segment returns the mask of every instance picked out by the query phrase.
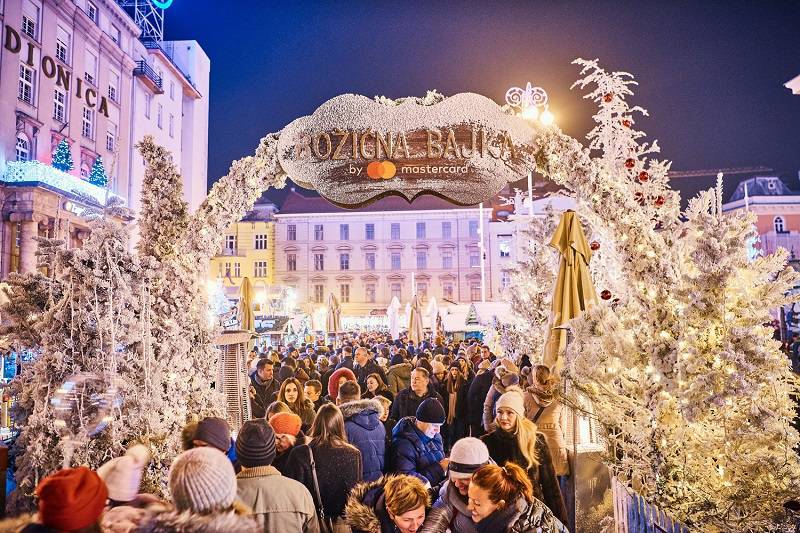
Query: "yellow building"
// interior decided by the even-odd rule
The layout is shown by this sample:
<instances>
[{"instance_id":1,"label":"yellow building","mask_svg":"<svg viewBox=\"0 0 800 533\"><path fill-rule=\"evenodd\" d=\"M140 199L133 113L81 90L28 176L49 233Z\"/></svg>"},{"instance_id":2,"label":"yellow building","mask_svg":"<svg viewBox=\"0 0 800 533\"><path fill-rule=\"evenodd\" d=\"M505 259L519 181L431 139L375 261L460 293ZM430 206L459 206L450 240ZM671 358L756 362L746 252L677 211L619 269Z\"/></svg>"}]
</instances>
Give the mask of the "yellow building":
<instances>
[{"instance_id":1,"label":"yellow building","mask_svg":"<svg viewBox=\"0 0 800 533\"><path fill-rule=\"evenodd\" d=\"M267 315L271 314L271 302L280 299L280 287L274 286L275 247L275 205L262 197L251 210L238 222L229 227L226 233L223 247L217 255L212 258L209 270L209 276L212 280L221 279L225 288L226 295L231 299L238 299L239 291L242 281L245 277L249 278L253 286L257 313Z\"/></svg>"}]
</instances>

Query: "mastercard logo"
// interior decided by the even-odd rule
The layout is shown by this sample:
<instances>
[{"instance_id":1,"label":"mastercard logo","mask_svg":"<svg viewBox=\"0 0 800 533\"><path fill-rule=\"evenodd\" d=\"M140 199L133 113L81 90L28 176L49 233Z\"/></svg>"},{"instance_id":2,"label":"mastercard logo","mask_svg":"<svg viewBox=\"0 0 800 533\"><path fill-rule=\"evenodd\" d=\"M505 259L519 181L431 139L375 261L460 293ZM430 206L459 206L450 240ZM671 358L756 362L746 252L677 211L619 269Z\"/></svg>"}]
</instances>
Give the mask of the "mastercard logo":
<instances>
[{"instance_id":1,"label":"mastercard logo","mask_svg":"<svg viewBox=\"0 0 800 533\"><path fill-rule=\"evenodd\" d=\"M389 161L373 161L367 165L367 174L370 179L389 179L395 176L396 172L396 168L395 164Z\"/></svg>"}]
</instances>

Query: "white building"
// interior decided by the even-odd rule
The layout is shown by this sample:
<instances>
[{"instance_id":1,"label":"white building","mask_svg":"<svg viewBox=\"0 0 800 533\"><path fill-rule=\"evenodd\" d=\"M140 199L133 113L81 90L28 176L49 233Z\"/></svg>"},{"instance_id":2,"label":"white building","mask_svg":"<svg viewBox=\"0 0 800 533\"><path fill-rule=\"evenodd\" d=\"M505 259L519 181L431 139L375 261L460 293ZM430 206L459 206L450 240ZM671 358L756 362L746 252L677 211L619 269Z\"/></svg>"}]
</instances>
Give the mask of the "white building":
<instances>
[{"instance_id":1,"label":"white building","mask_svg":"<svg viewBox=\"0 0 800 533\"><path fill-rule=\"evenodd\" d=\"M147 134L172 151L183 174L187 201L195 208L204 198L207 186L207 140L209 59L195 41L147 43L140 40L141 30L128 12L111 0L0 0L0 23L2 27L2 47L0 51L0 267L0 279L12 271L32 271L35 267L36 235L63 237L70 246L79 246L88 229L81 215L84 199L72 192L77 189L101 202L107 194L116 194L136 210L143 173L142 160L133 146ZM57 144L64 139L68 142L75 169L66 174L49 166ZM86 180L96 159L102 158L108 180L108 189L89 184Z\"/></svg>"}]
</instances>

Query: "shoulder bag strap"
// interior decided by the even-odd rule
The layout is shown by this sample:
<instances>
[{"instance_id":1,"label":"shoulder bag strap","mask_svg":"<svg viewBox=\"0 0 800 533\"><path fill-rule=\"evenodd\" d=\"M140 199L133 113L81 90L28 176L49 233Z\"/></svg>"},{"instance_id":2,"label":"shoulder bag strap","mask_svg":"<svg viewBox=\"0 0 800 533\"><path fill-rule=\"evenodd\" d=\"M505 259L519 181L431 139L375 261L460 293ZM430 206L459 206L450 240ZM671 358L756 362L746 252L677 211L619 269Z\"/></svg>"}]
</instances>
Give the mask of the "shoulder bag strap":
<instances>
[{"instance_id":1,"label":"shoulder bag strap","mask_svg":"<svg viewBox=\"0 0 800 533\"><path fill-rule=\"evenodd\" d=\"M545 408L546 407L540 407L534 416L533 416L532 420L535 424L537 422L543 412Z\"/></svg>"},{"instance_id":2,"label":"shoulder bag strap","mask_svg":"<svg viewBox=\"0 0 800 533\"><path fill-rule=\"evenodd\" d=\"M317 475L313 453L312 449L310 444L307 446L309 451L311 470L312 468L312 474L314 490L314 494L320 517L324 519L324 508L321 497Z\"/></svg>"}]
</instances>

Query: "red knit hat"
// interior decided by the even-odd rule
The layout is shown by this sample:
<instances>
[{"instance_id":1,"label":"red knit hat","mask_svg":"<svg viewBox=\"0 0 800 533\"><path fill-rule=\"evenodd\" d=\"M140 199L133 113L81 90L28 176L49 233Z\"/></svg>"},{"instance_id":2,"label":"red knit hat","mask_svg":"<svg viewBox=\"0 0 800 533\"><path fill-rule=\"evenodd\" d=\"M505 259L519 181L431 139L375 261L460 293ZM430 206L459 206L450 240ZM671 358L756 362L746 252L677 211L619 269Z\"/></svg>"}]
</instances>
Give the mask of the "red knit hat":
<instances>
[{"instance_id":1,"label":"red knit hat","mask_svg":"<svg viewBox=\"0 0 800 533\"><path fill-rule=\"evenodd\" d=\"M357 381L355 374L349 368L343 367L333 372L330 377L328 383L328 394L330 399L334 400L338 397L339 383L338 383L341 377L345 377L349 381Z\"/></svg>"},{"instance_id":2,"label":"red knit hat","mask_svg":"<svg viewBox=\"0 0 800 533\"><path fill-rule=\"evenodd\" d=\"M36 489L36 493L39 499L38 512L39 519L43 525L62 531L74 531L91 525L97 522L105 508L108 497L108 491L106 485L96 472L86 467L82 466L73 469L69 468L60 470L42 480Z\"/></svg>"},{"instance_id":3,"label":"red knit hat","mask_svg":"<svg viewBox=\"0 0 800 533\"><path fill-rule=\"evenodd\" d=\"M269 422L270 425L276 434L287 434L297 436L301 429L302 421L298 415L288 412L275 413L270 417Z\"/></svg>"}]
</instances>

